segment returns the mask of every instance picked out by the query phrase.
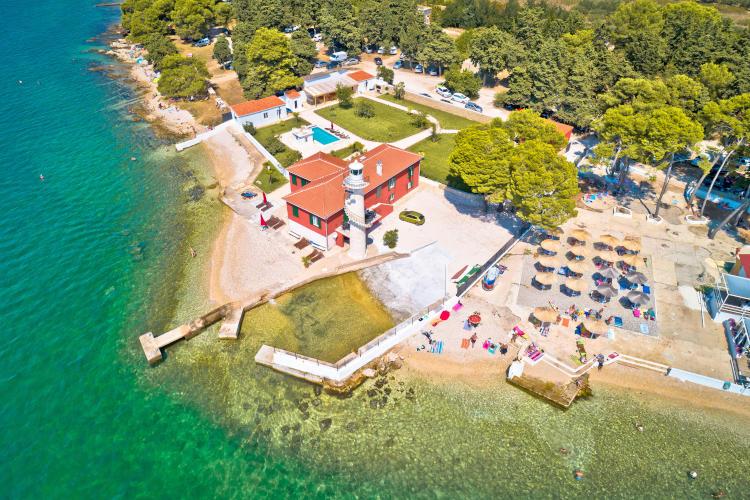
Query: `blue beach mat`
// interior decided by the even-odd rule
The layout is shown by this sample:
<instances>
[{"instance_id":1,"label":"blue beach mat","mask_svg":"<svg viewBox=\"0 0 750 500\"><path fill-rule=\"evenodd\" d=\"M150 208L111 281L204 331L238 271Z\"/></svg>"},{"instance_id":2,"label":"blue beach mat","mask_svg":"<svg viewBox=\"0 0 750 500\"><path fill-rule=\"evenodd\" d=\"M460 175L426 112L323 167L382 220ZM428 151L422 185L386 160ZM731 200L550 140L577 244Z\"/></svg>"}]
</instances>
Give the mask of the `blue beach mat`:
<instances>
[{"instance_id":1,"label":"blue beach mat","mask_svg":"<svg viewBox=\"0 0 750 500\"><path fill-rule=\"evenodd\" d=\"M436 343L431 346L430 352L436 354L441 354L443 350L443 341L437 341Z\"/></svg>"}]
</instances>

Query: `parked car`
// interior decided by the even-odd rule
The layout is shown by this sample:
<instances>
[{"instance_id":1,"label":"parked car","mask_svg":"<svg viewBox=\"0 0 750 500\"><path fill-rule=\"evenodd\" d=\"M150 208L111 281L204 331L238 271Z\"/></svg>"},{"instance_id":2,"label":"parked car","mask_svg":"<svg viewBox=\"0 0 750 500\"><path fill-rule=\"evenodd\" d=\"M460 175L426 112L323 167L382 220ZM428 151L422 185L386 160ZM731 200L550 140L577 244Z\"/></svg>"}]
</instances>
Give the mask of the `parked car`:
<instances>
[{"instance_id":1,"label":"parked car","mask_svg":"<svg viewBox=\"0 0 750 500\"><path fill-rule=\"evenodd\" d=\"M428 93L423 92L423 93L418 94L422 96L424 97L431 98L433 97Z\"/></svg>"},{"instance_id":2,"label":"parked car","mask_svg":"<svg viewBox=\"0 0 750 500\"><path fill-rule=\"evenodd\" d=\"M469 98L463 94L458 92L456 94L455 92L451 98L452 100L461 103L465 103L469 102Z\"/></svg>"},{"instance_id":3,"label":"parked car","mask_svg":"<svg viewBox=\"0 0 750 500\"><path fill-rule=\"evenodd\" d=\"M315 67L318 68L326 66L328 64L326 61L320 60L316 60L315 63Z\"/></svg>"},{"instance_id":4,"label":"parked car","mask_svg":"<svg viewBox=\"0 0 750 500\"><path fill-rule=\"evenodd\" d=\"M203 38L199 40L193 45L196 47L204 47L210 45L211 41L209 38Z\"/></svg>"},{"instance_id":5,"label":"parked car","mask_svg":"<svg viewBox=\"0 0 750 500\"><path fill-rule=\"evenodd\" d=\"M382 55L383 53L384 55L385 51L384 47L380 46L379 46L377 50L377 53Z\"/></svg>"},{"instance_id":6,"label":"parked car","mask_svg":"<svg viewBox=\"0 0 750 500\"><path fill-rule=\"evenodd\" d=\"M404 63L400 60L399 60L395 62L393 66L393 69L397 69L402 68L403 64Z\"/></svg>"},{"instance_id":7,"label":"parked car","mask_svg":"<svg viewBox=\"0 0 750 500\"><path fill-rule=\"evenodd\" d=\"M454 104L454 102L449 99L445 98L443 98L439 100L442 102L444 102L450 104Z\"/></svg>"},{"instance_id":8,"label":"parked car","mask_svg":"<svg viewBox=\"0 0 750 500\"><path fill-rule=\"evenodd\" d=\"M483 109L478 105L476 103L470 102L465 103L465 108L475 112L482 113Z\"/></svg>"},{"instance_id":9,"label":"parked car","mask_svg":"<svg viewBox=\"0 0 750 500\"><path fill-rule=\"evenodd\" d=\"M398 52L398 48L395 46L391 46L389 53L391 55L396 55Z\"/></svg>"},{"instance_id":10,"label":"parked car","mask_svg":"<svg viewBox=\"0 0 750 500\"><path fill-rule=\"evenodd\" d=\"M341 63L338 61L329 61L331 62L327 63L325 67L329 70L338 67Z\"/></svg>"},{"instance_id":11,"label":"parked car","mask_svg":"<svg viewBox=\"0 0 750 500\"><path fill-rule=\"evenodd\" d=\"M401 60L402 58L402 60L407 58L407 56L402 52L399 57Z\"/></svg>"},{"instance_id":12,"label":"parked car","mask_svg":"<svg viewBox=\"0 0 750 500\"><path fill-rule=\"evenodd\" d=\"M438 76L438 69L433 67L431 67L427 69L427 74L431 76Z\"/></svg>"},{"instance_id":13,"label":"parked car","mask_svg":"<svg viewBox=\"0 0 750 500\"><path fill-rule=\"evenodd\" d=\"M284 32L287 33L292 33L297 31L301 28L300 27L299 25L296 25L292 26L288 26L284 28Z\"/></svg>"},{"instance_id":14,"label":"parked car","mask_svg":"<svg viewBox=\"0 0 750 500\"><path fill-rule=\"evenodd\" d=\"M374 50L372 46L365 46L364 48L364 52L370 54L374 52Z\"/></svg>"},{"instance_id":15,"label":"parked car","mask_svg":"<svg viewBox=\"0 0 750 500\"><path fill-rule=\"evenodd\" d=\"M330 58L331 61L341 62L345 61L348 57L348 55L346 51L336 51L338 52L333 52Z\"/></svg>"},{"instance_id":16,"label":"parked car","mask_svg":"<svg viewBox=\"0 0 750 500\"><path fill-rule=\"evenodd\" d=\"M425 217L421 213L414 211L406 210L399 213L399 219L403 221L411 223L417 225L423 225L425 222Z\"/></svg>"},{"instance_id":17,"label":"parked car","mask_svg":"<svg viewBox=\"0 0 750 500\"><path fill-rule=\"evenodd\" d=\"M379 66L381 66L383 63L382 58L378 57L375 57L374 60L375 64Z\"/></svg>"},{"instance_id":18,"label":"parked car","mask_svg":"<svg viewBox=\"0 0 750 500\"><path fill-rule=\"evenodd\" d=\"M360 61L356 58L350 58L343 62L342 61L342 66L350 66L358 64Z\"/></svg>"},{"instance_id":19,"label":"parked car","mask_svg":"<svg viewBox=\"0 0 750 500\"><path fill-rule=\"evenodd\" d=\"M442 86L437 86L435 90L437 94L443 97L448 98L452 97L452 94L446 87Z\"/></svg>"},{"instance_id":20,"label":"parked car","mask_svg":"<svg viewBox=\"0 0 750 500\"><path fill-rule=\"evenodd\" d=\"M316 33L312 38L314 42L319 42L323 40L323 35L320 33Z\"/></svg>"},{"instance_id":21,"label":"parked car","mask_svg":"<svg viewBox=\"0 0 750 500\"><path fill-rule=\"evenodd\" d=\"M414 72L417 73L423 73L423 69L422 65L418 64L414 67Z\"/></svg>"}]
</instances>

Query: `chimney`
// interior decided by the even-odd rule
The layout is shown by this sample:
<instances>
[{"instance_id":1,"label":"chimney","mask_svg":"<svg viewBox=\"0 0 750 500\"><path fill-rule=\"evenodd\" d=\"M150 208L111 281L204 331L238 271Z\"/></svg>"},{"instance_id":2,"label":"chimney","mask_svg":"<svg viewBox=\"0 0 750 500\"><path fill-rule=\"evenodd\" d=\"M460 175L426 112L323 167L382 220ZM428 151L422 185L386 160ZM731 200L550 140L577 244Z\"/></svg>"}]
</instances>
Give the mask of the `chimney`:
<instances>
[{"instance_id":1,"label":"chimney","mask_svg":"<svg viewBox=\"0 0 750 500\"><path fill-rule=\"evenodd\" d=\"M376 166L376 172L378 176L382 176L382 161L380 160L378 160Z\"/></svg>"}]
</instances>

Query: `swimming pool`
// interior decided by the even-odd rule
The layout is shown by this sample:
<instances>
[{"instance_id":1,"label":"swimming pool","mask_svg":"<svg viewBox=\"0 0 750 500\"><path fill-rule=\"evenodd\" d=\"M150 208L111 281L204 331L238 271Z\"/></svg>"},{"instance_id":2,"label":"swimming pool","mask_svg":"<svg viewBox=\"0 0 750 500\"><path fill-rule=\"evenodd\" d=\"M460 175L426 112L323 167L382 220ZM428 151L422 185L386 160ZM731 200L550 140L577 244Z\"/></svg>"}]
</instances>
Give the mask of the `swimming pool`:
<instances>
[{"instance_id":1,"label":"swimming pool","mask_svg":"<svg viewBox=\"0 0 750 500\"><path fill-rule=\"evenodd\" d=\"M329 144L339 140L339 138L319 127L315 127L311 130L313 130L313 139L323 145Z\"/></svg>"}]
</instances>

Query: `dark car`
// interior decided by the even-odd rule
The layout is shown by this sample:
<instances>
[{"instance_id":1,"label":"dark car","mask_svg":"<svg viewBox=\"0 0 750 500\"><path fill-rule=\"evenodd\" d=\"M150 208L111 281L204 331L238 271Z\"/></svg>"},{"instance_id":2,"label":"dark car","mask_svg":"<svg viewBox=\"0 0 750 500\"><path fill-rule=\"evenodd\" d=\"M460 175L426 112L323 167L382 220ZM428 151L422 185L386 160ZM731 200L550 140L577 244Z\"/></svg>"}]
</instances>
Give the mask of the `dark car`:
<instances>
[{"instance_id":1,"label":"dark car","mask_svg":"<svg viewBox=\"0 0 750 500\"><path fill-rule=\"evenodd\" d=\"M420 95L428 98L432 98L432 96L430 94L423 92L423 93L418 94Z\"/></svg>"},{"instance_id":2,"label":"dark car","mask_svg":"<svg viewBox=\"0 0 750 500\"><path fill-rule=\"evenodd\" d=\"M338 67L341 63L337 61L332 61L326 64L326 69L332 69Z\"/></svg>"},{"instance_id":3,"label":"dark car","mask_svg":"<svg viewBox=\"0 0 750 500\"><path fill-rule=\"evenodd\" d=\"M399 215L399 219L403 221L411 223L417 225L423 225L425 222L425 217L421 213L414 211L404 210Z\"/></svg>"},{"instance_id":4,"label":"dark car","mask_svg":"<svg viewBox=\"0 0 750 500\"><path fill-rule=\"evenodd\" d=\"M450 104L452 104L454 103L450 100L445 98L441 98L440 101L443 102Z\"/></svg>"},{"instance_id":5,"label":"dark car","mask_svg":"<svg viewBox=\"0 0 750 500\"><path fill-rule=\"evenodd\" d=\"M317 68L326 66L328 64L326 61L320 60L316 60L315 65Z\"/></svg>"},{"instance_id":6,"label":"dark car","mask_svg":"<svg viewBox=\"0 0 750 500\"><path fill-rule=\"evenodd\" d=\"M379 66L383 64L382 58L378 57L376 57L374 58L375 64Z\"/></svg>"},{"instance_id":7,"label":"dark car","mask_svg":"<svg viewBox=\"0 0 750 500\"><path fill-rule=\"evenodd\" d=\"M483 110L482 107L473 102L469 102L465 104L465 108L475 112L482 113Z\"/></svg>"}]
</instances>

